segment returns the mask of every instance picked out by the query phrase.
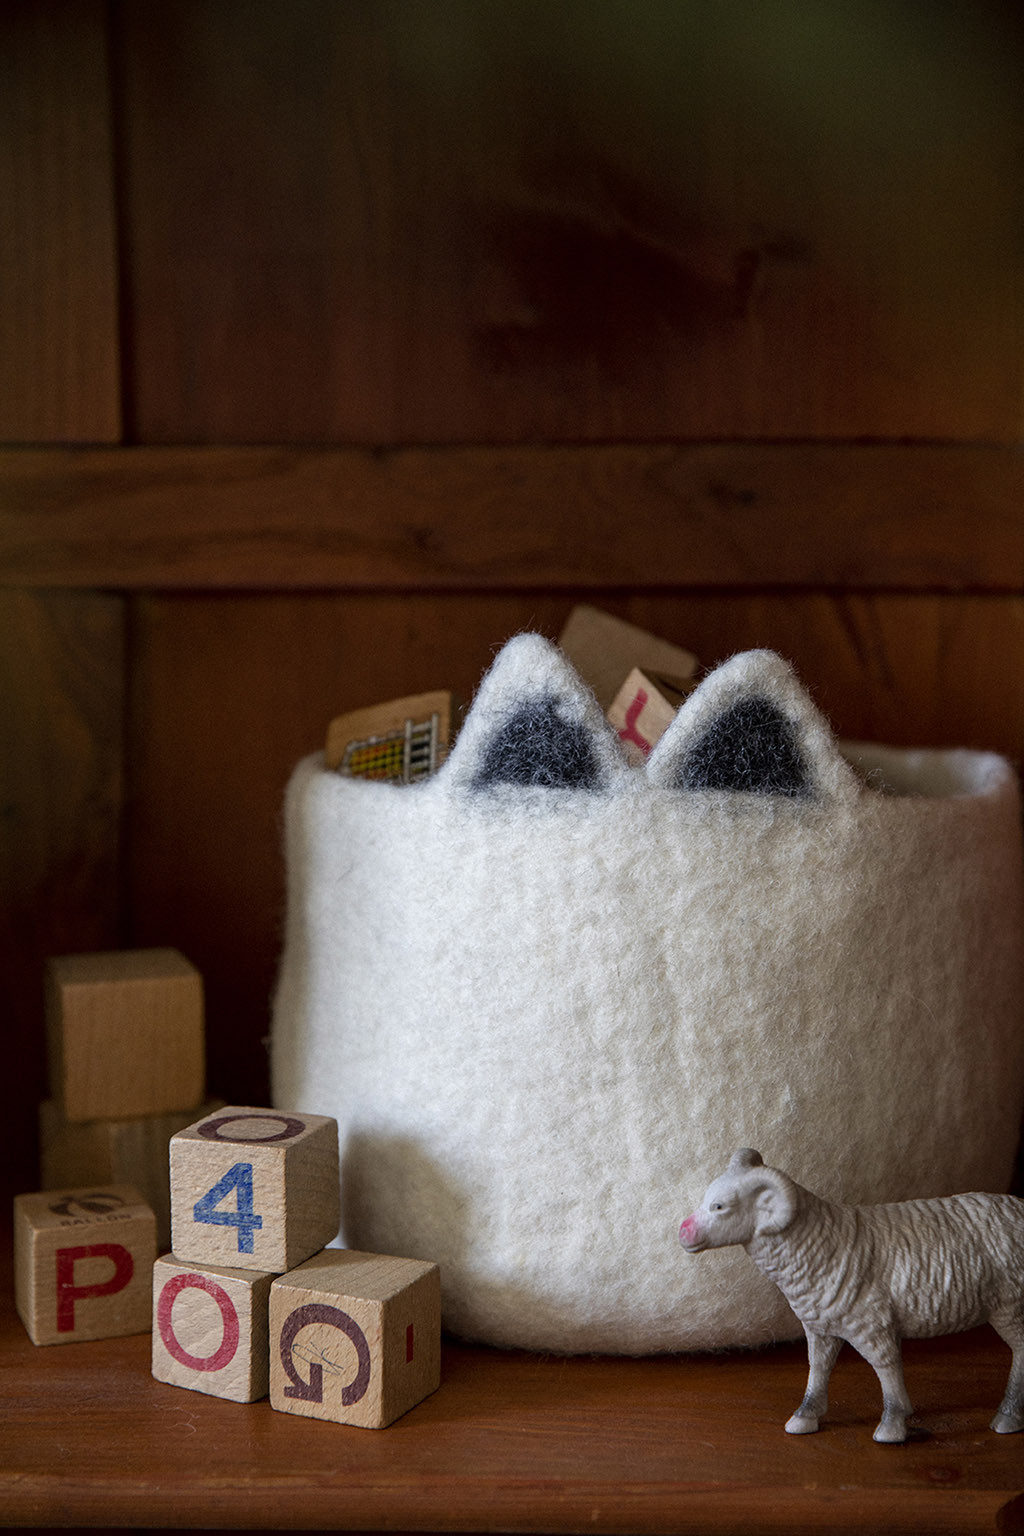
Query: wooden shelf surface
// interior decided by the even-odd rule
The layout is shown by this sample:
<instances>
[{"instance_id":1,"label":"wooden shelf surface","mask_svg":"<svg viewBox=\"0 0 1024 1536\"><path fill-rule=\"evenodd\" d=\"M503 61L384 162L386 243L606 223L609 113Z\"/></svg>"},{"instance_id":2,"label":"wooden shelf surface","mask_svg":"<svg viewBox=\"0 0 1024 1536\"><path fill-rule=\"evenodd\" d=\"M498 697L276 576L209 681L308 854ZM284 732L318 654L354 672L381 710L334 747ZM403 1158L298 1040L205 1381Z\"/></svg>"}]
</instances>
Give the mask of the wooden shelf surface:
<instances>
[{"instance_id":1,"label":"wooden shelf surface","mask_svg":"<svg viewBox=\"0 0 1024 1536\"><path fill-rule=\"evenodd\" d=\"M802 1394L806 1360L800 1344L755 1353L638 1359L558 1358L445 1343L441 1389L384 1432L313 1422L274 1412L267 1402L241 1406L155 1382L149 1371L149 1336L43 1348L31 1345L13 1309L8 1260L0 1309L0 1522L9 1526L191 1527L476 1532L925 1532L1024 1531L1024 1436L998 1437L987 1427L1004 1385L1009 1353L990 1331L906 1346L908 1384L918 1409L919 1436L902 1447L877 1446L870 1437L880 1408L874 1375L850 1350L836 1368L828 1426L815 1437L788 1438L781 1427Z\"/></svg>"}]
</instances>

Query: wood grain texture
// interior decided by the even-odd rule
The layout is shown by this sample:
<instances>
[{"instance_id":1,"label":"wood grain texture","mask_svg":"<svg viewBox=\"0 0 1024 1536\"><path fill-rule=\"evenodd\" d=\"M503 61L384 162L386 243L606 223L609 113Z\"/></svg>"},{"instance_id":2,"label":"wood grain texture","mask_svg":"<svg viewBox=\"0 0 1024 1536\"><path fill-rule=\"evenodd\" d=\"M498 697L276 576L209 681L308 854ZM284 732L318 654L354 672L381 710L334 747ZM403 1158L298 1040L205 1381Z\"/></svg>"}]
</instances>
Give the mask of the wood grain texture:
<instances>
[{"instance_id":1,"label":"wood grain texture","mask_svg":"<svg viewBox=\"0 0 1024 1536\"><path fill-rule=\"evenodd\" d=\"M18 1195L14 1203L15 1296L18 1314L35 1345L65 1344L149 1331L151 1319L151 1270L156 1257L156 1226L154 1214L131 1184Z\"/></svg>"},{"instance_id":2,"label":"wood grain texture","mask_svg":"<svg viewBox=\"0 0 1024 1536\"><path fill-rule=\"evenodd\" d=\"M280 1112L258 1107L233 1105L173 1135L170 1144L172 1250L178 1259L197 1265L218 1265L280 1273L301 1264L337 1236L340 1223L338 1126L335 1119L291 1110Z\"/></svg>"},{"instance_id":3,"label":"wood grain texture","mask_svg":"<svg viewBox=\"0 0 1024 1536\"><path fill-rule=\"evenodd\" d=\"M0 1124L0 1193L37 1185L35 1106L46 1094L46 1041L44 1025L44 961L50 954L116 946L120 938L120 814L123 788L124 620L122 600L97 593L0 592L0 714L7 748L0 752L0 805L4 819L0 850L0 964L4 1002L0 1031L8 1073L17 1090L8 1094Z\"/></svg>"},{"instance_id":4,"label":"wood grain texture","mask_svg":"<svg viewBox=\"0 0 1024 1536\"><path fill-rule=\"evenodd\" d=\"M268 1333L269 1302L272 1274L221 1266L196 1269L167 1254L157 1260L153 1269L153 1335L151 1369L155 1380L237 1402L255 1402L267 1395L269 1380Z\"/></svg>"},{"instance_id":5,"label":"wood grain texture","mask_svg":"<svg viewBox=\"0 0 1024 1536\"><path fill-rule=\"evenodd\" d=\"M46 973L47 1019L51 1077L50 1087L68 1121L77 1122L167 1113L199 1106L205 1086L204 1024L202 979L195 966L176 950L163 948L79 954L50 958Z\"/></svg>"},{"instance_id":6,"label":"wood grain texture","mask_svg":"<svg viewBox=\"0 0 1024 1536\"><path fill-rule=\"evenodd\" d=\"M1024 459L1014 451L973 446L756 445L706 444L434 450L147 449L0 453L0 584L137 588L504 590L599 586L638 591L676 587L836 587L1024 591Z\"/></svg>"},{"instance_id":7,"label":"wood grain texture","mask_svg":"<svg viewBox=\"0 0 1024 1536\"><path fill-rule=\"evenodd\" d=\"M741 437L911 437L1014 441L1020 432L1022 297L1015 273L1023 166L1018 17L998 0L894 9L865 0L808 14L806 6L615 0L605 4L448 1L427 8L388 0L360 4L185 1L166 9L121 4L115 10L123 125L132 433L138 441L446 442Z\"/></svg>"},{"instance_id":8,"label":"wood grain texture","mask_svg":"<svg viewBox=\"0 0 1024 1536\"><path fill-rule=\"evenodd\" d=\"M829 1427L816 1437L787 1437L780 1427L802 1394L807 1371L804 1346L785 1346L756 1354L630 1359L562 1359L443 1343L441 1387L383 1434L273 1412L268 1403L240 1405L197 1393L175 1393L150 1376L150 1339L142 1337L35 1351L13 1313L7 1248L0 1262L0 1343L5 1440L0 1465L0 1507L11 1524L330 1530L579 1532L791 1536L794 1531L883 1532L888 1536L960 1536L997 1530L1008 1536L1024 1532L1020 1445L985 1428L1005 1380L1007 1350L990 1331L906 1345L906 1370L924 1436L892 1453L869 1439L877 1414L877 1383L867 1364L845 1350L833 1376ZM54 1458L54 1422L60 1413L60 1457Z\"/></svg>"},{"instance_id":9,"label":"wood grain texture","mask_svg":"<svg viewBox=\"0 0 1024 1536\"><path fill-rule=\"evenodd\" d=\"M438 1265L419 1260L333 1249L318 1254L273 1282L270 1299L270 1406L281 1412L365 1428L385 1428L435 1390L440 1384L441 1322L441 1289ZM307 1308L328 1309L328 1317L311 1315Z\"/></svg>"},{"instance_id":10,"label":"wood grain texture","mask_svg":"<svg viewBox=\"0 0 1024 1536\"><path fill-rule=\"evenodd\" d=\"M573 606L566 623L557 637L558 644L581 678L593 692L601 708L607 712L615 701L629 672L641 667L651 674L669 675L678 680L694 679L699 661L692 653L614 615L604 609L581 603Z\"/></svg>"},{"instance_id":11,"label":"wood grain texture","mask_svg":"<svg viewBox=\"0 0 1024 1536\"><path fill-rule=\"evenodd\" d=\"M285 784L297 759L321 748L327 721L338 713L402 694L446 686L468 700L501 642L523 628L558 637L576 596L519 593L482 595L144 597L133 603L134 681L130 735L135 787L128 824L128 893L136 943L174 941L200 965L206 986L211 1087L225 1096L267 1103L266 1038L283 921L282 807ZM696 653L705 668L743 648L768 645L790 659L841 735L904 745L961 745L1024 757L1024 601L1013 597L705 592L624 596L590 592L579 595Z\"/></svg>"},{"instance_id":12,"label":"wood grain texture","mask_svg":"<svg viewBox=\"0 0 1024 1536\"><path fill-rule=\"evenodd\" d=\"M9 0L0 9L0 345L0 440L31 442L117 442L121 434L117 281L110 96L107 48L107 7L98 0Z\"/></svg>"},{"instance_id":13,"label":"wood grain texture","mask_svg":"<svg viewBox=\"0 0 1024 1536\"><path fill-rule=\"evenodd\" d=\"M172 1135L201 1116L222 1107L220 1101L212 1101L184 1112L117 1120L97 1120L76 1124L65 1120L53 1100L43 1101L39 1107L39 1125L41 1184L44 1189L133 1182L156 1216L158 1249L163 1252L170 1247L169 1141Z\"/></svg>"}]
</instances>

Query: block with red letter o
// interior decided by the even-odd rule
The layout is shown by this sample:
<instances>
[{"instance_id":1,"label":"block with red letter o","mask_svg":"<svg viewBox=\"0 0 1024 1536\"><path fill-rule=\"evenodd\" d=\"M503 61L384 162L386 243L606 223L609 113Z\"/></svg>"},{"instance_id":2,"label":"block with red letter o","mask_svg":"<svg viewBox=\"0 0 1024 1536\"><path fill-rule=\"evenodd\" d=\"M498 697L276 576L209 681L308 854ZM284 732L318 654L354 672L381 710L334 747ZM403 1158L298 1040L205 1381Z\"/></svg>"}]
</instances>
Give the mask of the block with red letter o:
<instances>
[{"instance_id":1,"label":"block with red letter o","mask_svg":"<svg viewBox=\"0 0 1024 1536\"><path fill-rule=\"evenodd\" d=\"M151 1320L151 1272L156 1253L156 1222L154 1212L132 1185L112 1185L20 1195L14 1202L16 1306L33 1343L39 1345L114 1337L148 1331Z\"/></svg>"},{"instance_id":2,"label":"block with red letter o","mask_svg":"<svg viewBox=\"0 0 1024 1536\"><path fill-rule=\"evenodd\" d=\"M221 1266L194 1267L168 1254L155 1262L153 1273L153 1323L152 1374L160 1381L240 1402L254 1402L268 1393L268 1301L273 1274Z\"/></svg>"}]
</instances>

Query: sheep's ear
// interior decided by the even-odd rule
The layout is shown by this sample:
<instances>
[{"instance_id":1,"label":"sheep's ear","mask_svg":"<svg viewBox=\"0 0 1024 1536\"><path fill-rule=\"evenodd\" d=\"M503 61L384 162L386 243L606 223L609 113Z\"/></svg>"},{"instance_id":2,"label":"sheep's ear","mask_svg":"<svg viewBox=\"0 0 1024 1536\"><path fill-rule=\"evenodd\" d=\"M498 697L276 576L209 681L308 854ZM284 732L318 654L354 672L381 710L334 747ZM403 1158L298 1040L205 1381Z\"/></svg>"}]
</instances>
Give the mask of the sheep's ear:
<instances>
[{"instance_id":1,"label":"sheep's ear","mask_svg":"<svg viewBox=\"0 0 1024 1536\"><path fill-rule=\"evenodd\" d=\"M728 1166L728 1172L733 1173L763 1166L763 1158L759 1152L750 1148L740 1148L734 1154Z\"/></svg>"},{"instance_id":2,"label":"sheep's ear","mask_svg":"<svg viewBox=\"0 0 1024 1536\"><path fill-rule=\"evenodd\" d=\"M792 800L849 799L858 794L858 780L840 753L828 725L785 661L770 650L755 650L738 654L720 666L687 698L648 758L647 771L651 784L688 791L724 791L762 797L786 797Z\"/></svg>"},{"instance_id":3,"label":"sheep's ear","mask_svg":"<svg viewBox=\"0 0 1024 1536\"><path fill-rule=\"evenodd\" d=\"M774 1235L782 1232L789 1226L796 1214L796 1198L795 1189L790 1180L774 1170L765 1170L770 1176L762 1188L757 1192L756 1201L758 1213L757 1230L760 1235Z\"/></svg>"},{"instance_id":4,"label":"sheep's ear","mask_svg":"<svg viewBox=\"0 0 1024 1536\"><path fill-rule=\"evenodd\" d=\"M600 792L626 780L629 770L617 742L594 697L559 650L539 634L524 634L514 637L503 648L482 683L454 747L441 771L450 785L473 791L488 791L513 786Z\"/></svg>"}]
</instances>

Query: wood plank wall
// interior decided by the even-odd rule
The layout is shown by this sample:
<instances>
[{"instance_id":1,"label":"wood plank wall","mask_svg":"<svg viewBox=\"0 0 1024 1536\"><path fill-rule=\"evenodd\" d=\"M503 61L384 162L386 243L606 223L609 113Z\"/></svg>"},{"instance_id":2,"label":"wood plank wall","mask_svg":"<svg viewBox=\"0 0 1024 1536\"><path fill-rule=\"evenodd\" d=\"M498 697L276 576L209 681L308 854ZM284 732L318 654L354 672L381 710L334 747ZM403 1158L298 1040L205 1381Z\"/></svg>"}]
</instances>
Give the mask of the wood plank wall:
<instances>
[{"instance_id":1,"label":"wood plank wall","mask_svg":"<svg viewBox=\"0 0 1024 1536\"><path fill-rule=\"evenodd\" d=\"M11 1095L0 1158L16 1188L34 1182L34 1103L45 1089L39 982L45 953L126 944L179 944L207 975L212 1085L232 1098L266 1096L264 1045L281 922L280 809L286 774L340 709L427 687L470 693L501 639L527 625L555 636L574 601L591 600L688 645L707 665L746 645L773 645L793 660L843 734L1024 752L1024 545L1020 446L1024 299L1020 239L1024 138L1018 8L1002 3L756 0L235 0L100 4L100 0L12 0L0 9L0 441L0 687L6 749L0 755L0 962Z\"/></svg>"}]
</instances>

